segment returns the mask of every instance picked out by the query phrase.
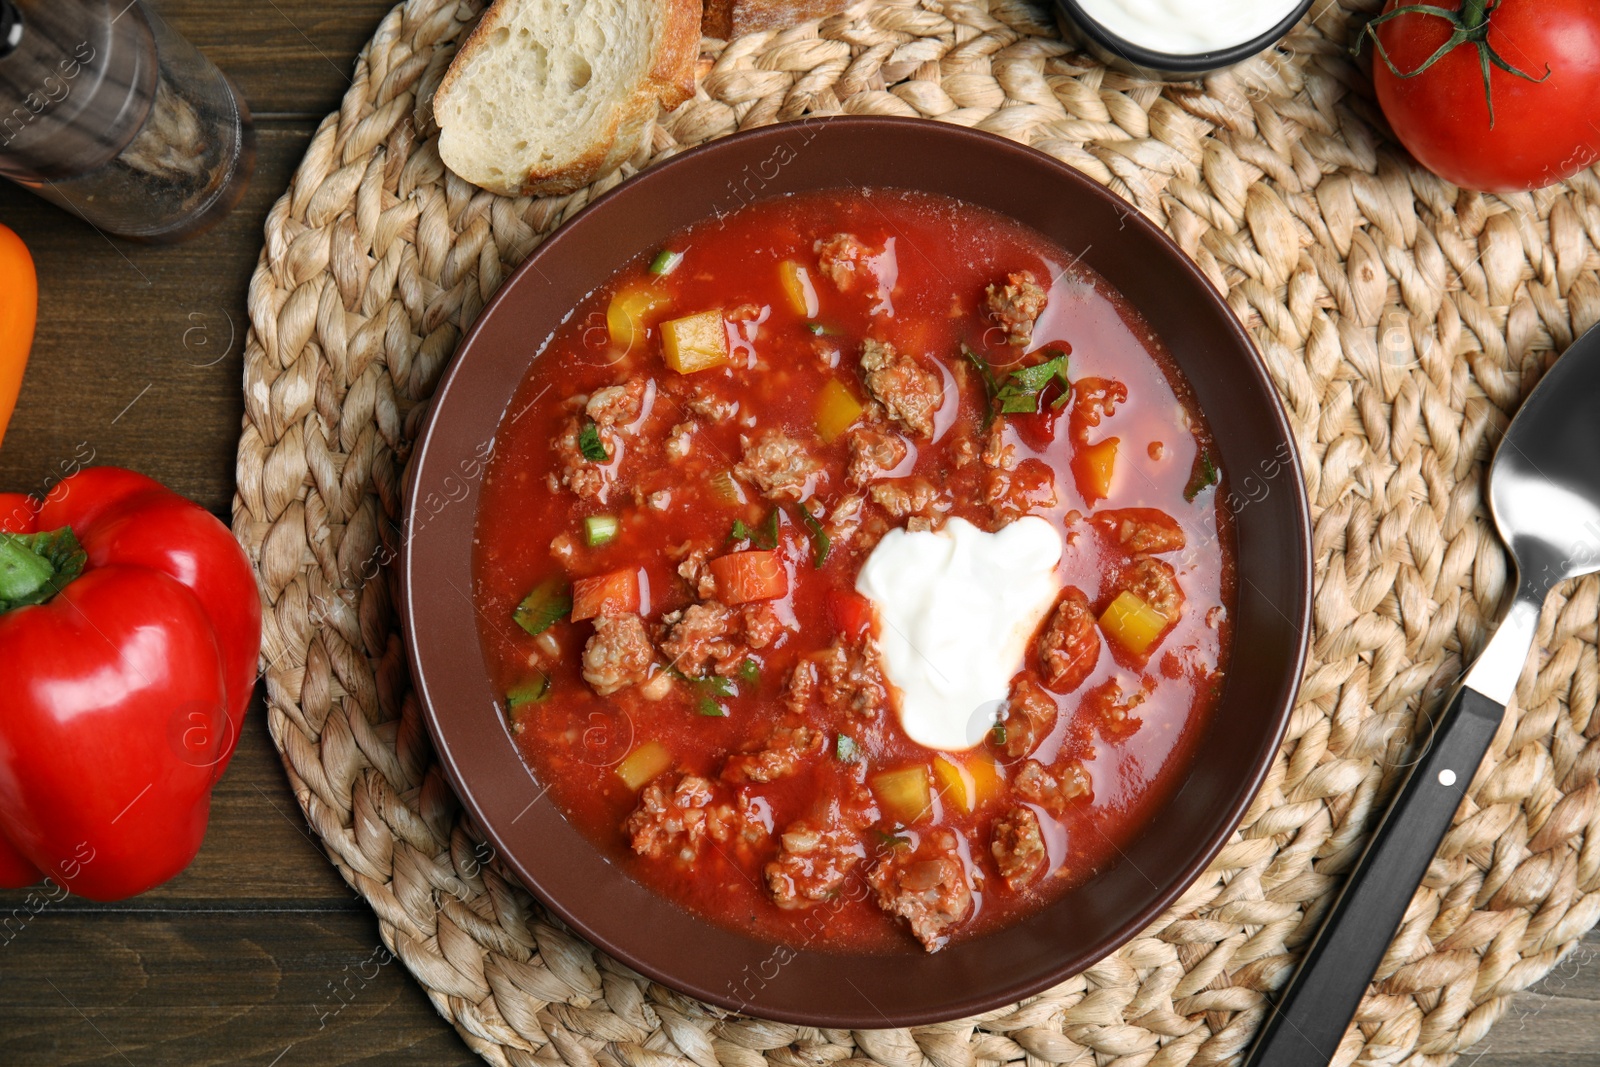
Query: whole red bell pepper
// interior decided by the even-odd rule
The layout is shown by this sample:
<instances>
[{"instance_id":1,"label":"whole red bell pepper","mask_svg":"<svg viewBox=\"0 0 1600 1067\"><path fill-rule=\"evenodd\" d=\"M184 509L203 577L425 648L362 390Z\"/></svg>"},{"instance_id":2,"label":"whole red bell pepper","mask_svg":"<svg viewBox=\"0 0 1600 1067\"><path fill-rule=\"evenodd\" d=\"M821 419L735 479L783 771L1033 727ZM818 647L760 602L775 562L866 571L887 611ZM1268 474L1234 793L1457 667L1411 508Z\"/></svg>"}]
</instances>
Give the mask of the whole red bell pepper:
<instances>
[{"instance_id":1,"label":"whole red bell pepper","mask_svg":"<svg viewBox=\"0 0 1600 1067\"><path fill-rule=\"evenodd\" d=\"M25 886L45 875L90 900L118 900L144 891L183 871L200 848L209 814L210 792L234 750L254 683L261 628L260 598L247 559L227 528L203 509L141 474L110 467L86 469L56 484L43 500L0 493L0 886Z\"/></svg>"}]
</instances>

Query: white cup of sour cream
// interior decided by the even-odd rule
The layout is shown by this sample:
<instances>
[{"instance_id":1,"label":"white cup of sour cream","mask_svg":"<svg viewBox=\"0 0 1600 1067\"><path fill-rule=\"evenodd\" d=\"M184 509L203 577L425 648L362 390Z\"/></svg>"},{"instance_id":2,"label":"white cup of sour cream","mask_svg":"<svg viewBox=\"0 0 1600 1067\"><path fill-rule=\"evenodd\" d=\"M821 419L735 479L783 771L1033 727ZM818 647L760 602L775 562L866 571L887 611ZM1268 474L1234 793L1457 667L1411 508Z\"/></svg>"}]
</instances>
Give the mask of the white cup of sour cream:
<instances>
[{"instance_id":1,"label":"white cup of sour cream","mask_svg":"<svg viewBox=\"0 0 1600 1067\"><path fill-rule=\"evenodd\" d=\"M1145 75L1186 78L1231 65L1277 43L1311 6L1311 0L1056 0L1066 24L1098 58L1111 65Z\"/></svg>"}]
</instances>

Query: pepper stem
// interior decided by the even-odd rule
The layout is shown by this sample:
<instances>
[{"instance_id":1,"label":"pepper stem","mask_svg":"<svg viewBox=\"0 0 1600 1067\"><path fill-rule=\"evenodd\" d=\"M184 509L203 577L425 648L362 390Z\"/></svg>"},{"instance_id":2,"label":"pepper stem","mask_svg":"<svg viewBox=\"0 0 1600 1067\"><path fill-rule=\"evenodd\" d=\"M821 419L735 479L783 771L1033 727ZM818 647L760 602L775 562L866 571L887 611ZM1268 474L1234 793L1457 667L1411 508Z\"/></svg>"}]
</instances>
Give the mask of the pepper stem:
<instances>
[{"instance_id":1,"label":"pepper stem","mask_svg":"<svg viewBox=\"0 0 1600 1067\"><path fill-rule=\"evenodd\" d=\"M87 564L87 556L69 526L54 531L32 534L0 533L0 613L26 606L44 603L81 574Z\"/></svg>"}]
</instances>

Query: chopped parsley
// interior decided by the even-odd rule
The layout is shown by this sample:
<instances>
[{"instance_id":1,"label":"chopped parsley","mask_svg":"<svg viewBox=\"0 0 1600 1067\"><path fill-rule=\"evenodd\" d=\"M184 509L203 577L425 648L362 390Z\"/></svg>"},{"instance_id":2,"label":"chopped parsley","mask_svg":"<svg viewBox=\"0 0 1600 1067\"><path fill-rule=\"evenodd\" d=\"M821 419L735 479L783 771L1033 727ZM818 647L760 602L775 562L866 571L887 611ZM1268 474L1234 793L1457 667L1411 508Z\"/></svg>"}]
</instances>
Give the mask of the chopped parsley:
<instances>
[{"instance_id":1,"label":"chopped parsley","mask_svg":"<svg viewBox=\"0 0 1600 1067\"><path fill-rule=\"evenodd\" d=\"M670 666L666 669L670 675L700 690L697 706L698 714L707 717L726 717L729 713L728 709L717 698L727 699L738 696L738 690L732 681L714 673L701 677L688 676L675 667ZM747 663L754 662L747 659Z\"/></svg>"},{"instance_id":2,"label":"chopped parsley","mask_svg":"<svg viewBox=\"0 0 1600 1067\"><path fill-rule=\"evenodd\" d=\"M588 460L592 462L601 463L608 461L609 457L604 445L600 437L598 428L593 420L585 420L579 432L578 439L579 452Z\"/></svg>"},{"instance_id":3,"label":"chopped parsley","mask_svg":"<svg viewBox=\"0 0 1600 1067\"><path fill-rule=\"evenodd\" d=\"M804 504L797 502L794 506L811 539L814 555L814 566L819 569L824 565L831 547L831 540L821 524Z\"/></svg>"},{"instance_id":4,"label":"chopped parsley","mask_svg":"<svg viewBox=\"0 0 1600 1067\"><path fill-rule=\"evenodd\" d=\"M1004 746L1007 741L1007 733L1005 723L995 723L990 732L990 742L996 746Z\"/></svg>"},{"instance_id":5,"label":"chopped parsley","mask_svg":"<svg viewBox=\"0 0 1600 1067\"><path fill-rule=\"evenodd\" d=\"M849 763L858 762L861 757L860 748L857 742L848 735L841 733L836 736L835 752L836 758L843 762Z\"/></svg>"},{"instance_id":6,"label":"chopped parsley","mask_svg":"<svg viewBox=\"0 0 1600 1067\"><path fill-rule=\"evenodd\" d=\"M997 378L992 367L982 355L964 344L960 347L962 354L977 370L985 389L986 401L982 429L987 431L997 414L1030 414L1038 412L1043 395L1052 382L1060 382L1062 392L1050 405L1057 411L1069 401L1071 384L1068 375L1068 356L1058 350L1048 349L1052 357L1038 364L1013 371L1002 380Z\"/></svg>"},{"instance_id":7,"label":"chopped parsley","mask_svg":"<svg viewBox=\"0 0 1600 1067\"><path fill-rule=\"evenodd\" d=\"M760 673L760 665L752 658L746 657L739 666L739 674L742 680L753 685L759 681Z\"/></svg>"},{"instance_id":8,"label":"chopped parsley","mask_svg":"<svg viewBox=\"0 0 1600 1067\"><path fill-rule=\"evenodd\" d=\"M513 621L531 636L538 636L556 622L570 613L573 607L570 588L562 578L551 578L539 584L520 602L513 614Z\"/></svg>"},{"instance_id":9,"label":"chopped parsley","mask_svg":"<svg viewBox=\"0 0 1600 1067\"><path fill-rule=\"evenodd\" d=\"M728 539L730 541L749 541L754 548L768 550L776 548L779 534L779 519L778 512L775 508L760 526L752 528L739 519L734 521Z\"/></svg>"},{"instance_id":10,"label":"chopped parsley","mask_svg":"<svg viewBox=\"0 0 1600 1067\"><path fill-rule=\"evenodd\" d=\"M1196 457L1189 480L1183 492L1184 500L1191 502L1204 490L1217 484L1219 480L1219 472L1208 452L1201 450Z\"/></svg>"}]
</instances>

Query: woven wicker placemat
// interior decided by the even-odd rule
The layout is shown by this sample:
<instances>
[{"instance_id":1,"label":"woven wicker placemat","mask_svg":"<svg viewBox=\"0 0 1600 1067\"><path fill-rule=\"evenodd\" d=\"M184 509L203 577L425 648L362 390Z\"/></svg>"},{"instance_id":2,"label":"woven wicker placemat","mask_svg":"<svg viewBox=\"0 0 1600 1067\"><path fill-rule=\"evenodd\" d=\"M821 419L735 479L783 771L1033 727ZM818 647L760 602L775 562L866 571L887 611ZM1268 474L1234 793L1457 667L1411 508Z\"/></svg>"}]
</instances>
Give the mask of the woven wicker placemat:
<instances>
[{"instance_id":1,"label":"woven wicker placemat","mask_svg":"<svg viewBox=\"0 0 1600 1067\"><path fill-rule=\"evenodd\" d=\"M376 909L383 938L473 1048L491 1063L619 1067L816 1067L847 1060L877 1067L1215 1064L1240 1053L1343 871L1355 857L1419 707L1479 647L1505 585L1506 563L1480 501L1482 468L1506 419L1555 354L1600 316L1600 180L1592 170L1558 187L1507 198L1461 193L1416 167L1382 134L1366 80L1343 51L1369 0L1326 2L1280 49L1198 84L1161 87L1105 70L1065 46L1042 10L1011 1L880 0L793 30L705 44L698 96L659 123L652 145L619 174L566 198L509 200L483 193L444 171L427 102L478 7L472 0L411 0L391 11L362 55L341 110L324 121L265 228L265 247L252 283L234 528L261 576L270 729L307 817L345 878ZM465 328L514 265L568 215L642 165L735 129L830 111L931 116L1028 141L1106 183L1166 228L1226 294L1264 353L1300 438L1315 518L1316 628L1312 660L1282 754L1236 837L1177 905L1119 952L1036 999L974 1020L909 1030L844 1033L724 1016L637 976L563 930L489 855L436 768L405 666L394 607L402 475L431 392ZM1552 596L1514 706L1359 1015L1338 1062L1442 1064L1484 1036L1512 994L1540 978L1600 916L1596 615L1600 582L1591 577ZM1241 494L1273 491L1268 472L1232 472Z\"/></svg>"}]
</instances>

